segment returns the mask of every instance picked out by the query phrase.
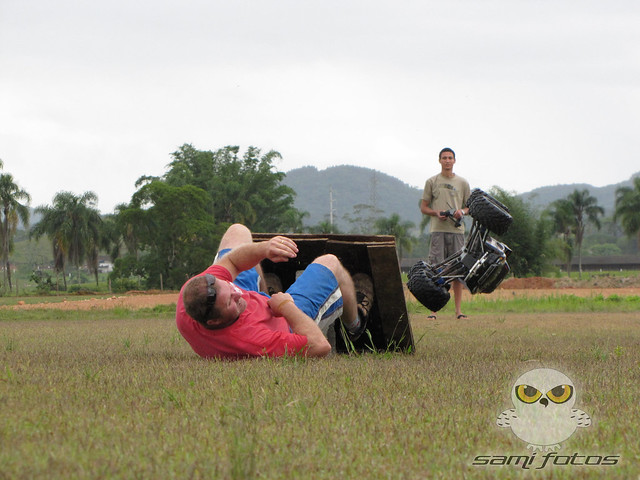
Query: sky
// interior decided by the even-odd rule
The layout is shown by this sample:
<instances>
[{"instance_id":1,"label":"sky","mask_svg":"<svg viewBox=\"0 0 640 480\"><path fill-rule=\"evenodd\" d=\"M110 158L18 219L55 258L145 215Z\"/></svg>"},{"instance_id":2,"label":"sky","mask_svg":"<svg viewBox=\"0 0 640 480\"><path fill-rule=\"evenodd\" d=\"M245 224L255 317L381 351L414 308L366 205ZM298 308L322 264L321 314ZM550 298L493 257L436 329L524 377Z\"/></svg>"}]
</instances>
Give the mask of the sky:
<instances>
[{"instance_id":1,"label":"sky","mask_svg":"<svg viewBox=\"0 0 640 480\"><path fill-rule=\"evenodd\" d=\"M640 3L636 0L321 0L114 0L99 2L80 0L0 0L0 158L18 185L32 196L31 206L49 205L58 191L95 192L101 213L111 213L117 204L129 202L140 176L163 176L174 152L186 142L201 150L214 150L229 145L279 151L282 157L275 165L280 172L311 165L320 169L345 164L373 168L421 189L426 179L439 172L438 153L445 145L456 150L456 171L475 187L486 189L496 186L520 194L541 186L578 183L602 186L627 180L640 169Z\"/></svg>"}]
</instances>

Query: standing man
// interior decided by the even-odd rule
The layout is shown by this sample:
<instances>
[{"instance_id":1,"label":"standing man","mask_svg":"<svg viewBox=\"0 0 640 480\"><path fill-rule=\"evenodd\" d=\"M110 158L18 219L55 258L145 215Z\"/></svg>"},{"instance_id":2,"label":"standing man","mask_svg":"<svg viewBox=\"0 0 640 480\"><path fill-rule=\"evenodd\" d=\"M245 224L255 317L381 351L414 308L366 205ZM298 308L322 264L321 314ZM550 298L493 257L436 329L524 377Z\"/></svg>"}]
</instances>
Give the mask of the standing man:
<instances>
[{"instance_id":1,"label":"standing man","mask_svg":"<svg viewBox=\"0 0 640 480\"><path fill-rule=\"evenodd\" d=\"M441 213L443 212L453 210L453 216L457 221L470 212L466 204L470 194L470 187L468 181L452 172L456 161L455 154L451 148L443 148L439 154L439 162L441 166L441 172L426 181L420 208L422 213L432 217L430 224L431 239L428 263L433 265L441 262L462 249L464 245L464 223L457 227L451 219ZM454 296L456 318L461 319L468 318L461 311L462 284L459 280L452 281ZM437 314L433 312L428 318L435 319Z\"/></svg>"}]
</instances>

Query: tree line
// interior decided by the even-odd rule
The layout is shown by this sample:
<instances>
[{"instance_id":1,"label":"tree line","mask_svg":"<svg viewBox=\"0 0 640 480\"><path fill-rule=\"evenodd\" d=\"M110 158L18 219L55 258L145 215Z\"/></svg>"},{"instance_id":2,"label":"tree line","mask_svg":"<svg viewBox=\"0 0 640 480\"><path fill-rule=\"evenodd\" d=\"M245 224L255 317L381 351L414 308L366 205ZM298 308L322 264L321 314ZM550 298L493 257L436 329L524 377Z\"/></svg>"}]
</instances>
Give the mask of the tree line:
<instances>
[{"instance_id":1,"label":"tree line","mask_svg":"<svg viewBox=\"0 0 640 480\"><path fill-rule=\"evenodd\" d=\"M185 143L173 153L165 174L160 177L144 176L137 180L135 192L129 202L117 205L113 214L100 215L97 209L97 196L92 191L79 195L65 191L57 192L51 204L35 207L41 219L28 230L31 239L46 237L50 242L56 283L67 289L67 277L80 279L80 270L86 267L98 283L98 258L101 253L108 253L115 266L109 277L117 290L137 288L141 280L144 288L178 289L187 278L205 269L211 262L216 247L223 233L231 223L244 223L255 232L388 234L395 236L399 258L410 252L417 242L424 240L425 223L419 226L401 219L397 213L384 218L370 205L357 205L347 219L351 226L351 232L339 232L327 221L312 227L302 226L306 213L294 208L295 191L281 183L286 174L277 170L274 162L282 157L275 151L262 152L259 148L250 147L242 154L238 146L227 146L214 151L199 150ZM554 258L564 259L569 270L572 257L577 254L581 273L581 256L585 230L589 224L598 229L604 211L587 190L576 190L567 197L553 203L539 215L521 198L495 186L490 193L509 208L515 220L510 230L500 238L513 249L509 262L515 276L540 275ZM3 272L3 292L12 289L10 255L13 250L13 240L19 224L29 226L30 195L20 187L8 172L0 175L0 241ZM614 218L628 235L640 235L640 177L635 177L633 187L617 188ZM422 240L414 234L417 229L422 233Z\"/></svg>"}]
</instances>

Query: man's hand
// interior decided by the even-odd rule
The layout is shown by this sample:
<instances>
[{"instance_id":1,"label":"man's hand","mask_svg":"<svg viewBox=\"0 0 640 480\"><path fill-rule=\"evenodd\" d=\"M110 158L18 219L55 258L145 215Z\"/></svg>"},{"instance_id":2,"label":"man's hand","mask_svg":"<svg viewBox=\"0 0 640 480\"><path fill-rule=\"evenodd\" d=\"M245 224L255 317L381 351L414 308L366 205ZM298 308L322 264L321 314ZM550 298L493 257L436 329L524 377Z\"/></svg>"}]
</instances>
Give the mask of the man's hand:
<instances>
[{"instance_id":1,"label":"man's hand","mask_svg":"<svg viewBox=\"0 0 640 480\"><path fill-rule=\"evenodd\" d=\"M459 209L458 210L450 209L451 210L443 211L439 212L439 218L444 216L444 219L449 218L451 218L454 223L455 227L459 227L461 224L461 220L463 216L463 211Z\"/></svg>"},{"instance_id":2,"label":"man's hand","mask_svg":"<svg viewBox=\"0 0 640 480\"><path fill-rule=\"evenodd\" d=\"M275 315L280 316L285 316L283 312L284 307L292 302L295 305L292 298L290 294L282 292L275 293L269 298L268 303L271 309Z\"/></svg>"},{"instance_id":3,"label":"man's hand","mask_svg":"<svg viewBox=\"0 0 640 480\"><path fill-rule=\"evenodd\" d=\"M265 257L275 263L288 261L288 260L297 256L298 248L294 241L284 236L276 236L266 241L267 247Z\"/></svg>"},{"instance_id":4,"label":"man's hand","mask_svg":"<svg viewBox=\"0 0 640 480\"><path fill-rule=\"evenodd\" d=\"M219 259L217 263L227 269L231 274L234 280L240 272L248 270L257 265L266 258L274 262L284 262L296 257L298 252L298 248L294 241L284 236L276 236L268 240L260 242L245 243L234 248L226 255Z\"/></svg>"}]
</instances>

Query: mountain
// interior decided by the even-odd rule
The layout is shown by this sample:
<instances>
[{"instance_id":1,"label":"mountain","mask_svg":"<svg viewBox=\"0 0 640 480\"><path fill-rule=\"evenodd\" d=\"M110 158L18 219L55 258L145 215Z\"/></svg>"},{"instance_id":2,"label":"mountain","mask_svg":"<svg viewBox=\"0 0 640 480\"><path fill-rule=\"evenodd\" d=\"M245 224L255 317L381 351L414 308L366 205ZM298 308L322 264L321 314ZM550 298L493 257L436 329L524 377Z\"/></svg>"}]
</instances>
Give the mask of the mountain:
<instances>
[{"instance_id":1,"label":"mountain","mask_svg":"<svg viewBox=\"0 0 640 480\"><path fill-rule=\"evenodd\" d=\"M422 194L422 190L411 186L391 176L369 168L344 165L319 170L311 166L299 168L287 172L283 183L296 191L295 206L298 210L308 212L309 216L304 219L305 226L313 226L325 221L329 221L331 206L333 207L333 221L341 230L348 231L351 224L343 217L347 215L354 216L354 205L365 204L381 210L380 216L389 217L396 212L405 221L412 221L418 226L421 221L421 214L419 210L419 204Z\"/></svg>"},{"instance_id":2,"label":"mountain","mask_svg":"<svg viewBox=\"0 0 640 480\"><path fill-rule=\"evenodd\" d=\"M354 205L365 204L381 210L380 216L388 217L396 212L403 221L411 221L418 227L423 217L419 210L419 204L422 194L422 189L412 187L396 178L370 168L345 165L341 165L320 170L312 166L294 169L286 173L283 183L296 191L295 207L310 214L304 220L305 226L313 226L329 220L329 214L332 204L334 224L344 231L348 231L351 226L344 216L354 216ZM540 187L518 195L538 210L542 210L555 200L566 197L576 189L586 189L598 199L598 204L604 208L606 216L612 216L614 208L616 189L622 186L632 186L632 178L640 174L639 171L628 180L615 184L602 187L596 187L586 184L569 184Z\"/></svg>"},{"instance_id":3,"label":"mountain","mask_svg":"<svg viewBox=\"0 0 640 480\"><path fill-rule=\"evenodd\" d=\"M640 175L639 171L629 179L617 184L608 185L601 187L596 187L586 184L566 184L551 186L540 187L526 193L520 195L524 200L536 208L543 209L555 200L565 198L575 190L580 190L587 189L591 195L598 199L598 204L605 209L605 216L612 216L615 208L615 192L617 188L624 187L633 187L632 180L635 177Z\"/></svg>"}]
</instances>

